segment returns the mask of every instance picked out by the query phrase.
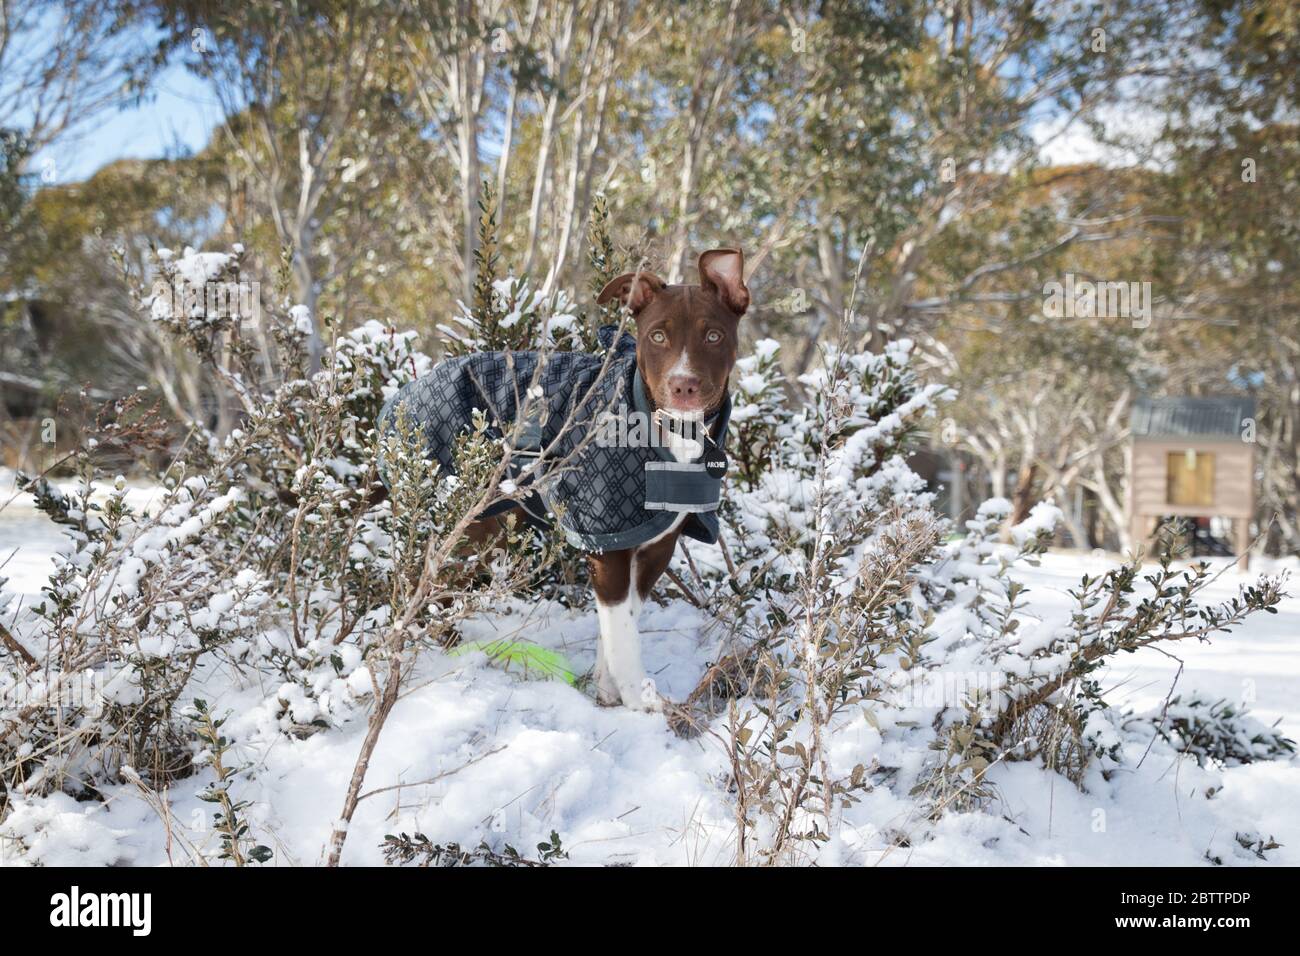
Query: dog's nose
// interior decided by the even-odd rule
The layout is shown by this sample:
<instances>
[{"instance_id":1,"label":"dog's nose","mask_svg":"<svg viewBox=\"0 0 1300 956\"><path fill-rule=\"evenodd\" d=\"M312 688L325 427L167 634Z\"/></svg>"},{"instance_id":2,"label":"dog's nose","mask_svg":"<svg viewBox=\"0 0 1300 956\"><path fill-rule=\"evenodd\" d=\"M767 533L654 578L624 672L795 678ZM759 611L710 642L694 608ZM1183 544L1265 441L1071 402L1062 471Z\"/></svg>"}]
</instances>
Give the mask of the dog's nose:
<instances>
[{"instance_id":1,"label":"dog's nose","mask_svg":"<svg viewBox=\"0 0 1300 956\"><path fill-rule=\"evenodd\" d=\"M672 375L669 380L669 387L674 398L681 399L690 399L697 396L700 386L700 380L697 376L685 375Z\"/></svg>"}]
</instances>

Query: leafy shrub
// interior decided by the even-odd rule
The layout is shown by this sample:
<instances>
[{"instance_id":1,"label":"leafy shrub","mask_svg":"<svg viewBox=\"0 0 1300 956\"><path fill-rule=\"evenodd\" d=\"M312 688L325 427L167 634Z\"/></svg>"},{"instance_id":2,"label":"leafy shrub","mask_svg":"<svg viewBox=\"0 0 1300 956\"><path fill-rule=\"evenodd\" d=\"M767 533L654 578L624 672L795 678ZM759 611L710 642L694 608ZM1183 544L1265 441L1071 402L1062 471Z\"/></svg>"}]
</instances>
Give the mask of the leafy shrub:
<instances>
[{"instance_id":1,"label":"leafy shrub","mask_svg":"<svg viewBox=\"0 0 1300 956\"><path fill-rule=\"evenodd\" d=\"M222 437L196 421L147 509L133 502L119 479L104 496L101 450L125 448L124 433L77 455L78 484L69 492L35 476L22 484L71 538L37 606L20 612L15 630L0 635L0 816L20 797L54 793L89 796L125 775L150 794L194 770L193 752L223 747L216 722L195 709L196 685L214 669L230 669L269 689L260 707L277 733L303 738L364 717L367 732L328 853L337 863L368 759L416 655L452 643L459 624L507 596L572 597L582 575L579 555L512 525L486 560L469 560L458 545L474 514L502 498L506 459L482 420L457 446L457 476L445 475L428 460L409 421L381 438L374 421L386 397L432 367L413 336L372 322L333 338L314 373L306 344L310 325L300 308L265 307L262 326L275 345L269 370L238 319L142 294L156 320L200 355L237 425ZM1042 554L1061 514L1048 502L1008 529L1009 503L986 501L955 543L924 482L906 465L912 439L951 390L919 380L910 342L898 341L876 354L828 350L794 383L784 380L775 342L740 360L735 377L735 465L721 509L723 536L717 546L682 545L672 579L707 612L723 648L695 692L672 716L674 728L723 741L734 803L738 863L812 860L831 844L845 814L872 788L887 787L916 801L916 826L890 837L899 845L925 839L926 822L946 812L980 808L995 794L988 774L1000 761L1034 760L1080 784L1099 759L1122 760L1122 740L1141 728L1112 719L1095 674L1114 655L1169 641L1208 638L1279 602L1283 580L1264 577L1224 603L1204 603L1209 569L1177 567L1169 554L1145 576L1136 560L1079 582L1068 624L1047 626L1033 619L1013 568ZM560 292L538 295L523 280L497 279L494 247L485 241L474 301L449 347L579 347L602 312L583 314ZM1290 744L1232 712L1193 699L1157 731L1170 746L1221 762L1282 756ZM526 865L559 859L558 840L534 862L507 850L428 844L417 836L391 839L385 850L395 862ZM221 808L214 859L258 860L241 802L223 795L232 773L222 764L209 791ZM241 254L161 255L159 273L170 284L241 281ZM847 729L864 724L883 741L875 760L844 763L836 743ZM619 268L611 243L595 242L592 265L601 273ZM381 456L392 486L386 501L375 495Z\"/></svg>"},{"instance_id":2,"label":"leafy shrub","mask_svg":"<svg viewBox=\"0 0 1300 956\"><path fill-rule=\"evenodd\" d=\"M1138 733L1150 731L1177 751L1193 756L1200 766L1211 761L1222 766L1236 766L1263 760L1288 759L1295 754L1295 742L1252 716L1245 705L1235 705L1221 698L1215 699L1196 692L1173 697L1163 706L1149 713L1130 717L1123 722L1126 729Z\"/></svg>"}]
</instances>

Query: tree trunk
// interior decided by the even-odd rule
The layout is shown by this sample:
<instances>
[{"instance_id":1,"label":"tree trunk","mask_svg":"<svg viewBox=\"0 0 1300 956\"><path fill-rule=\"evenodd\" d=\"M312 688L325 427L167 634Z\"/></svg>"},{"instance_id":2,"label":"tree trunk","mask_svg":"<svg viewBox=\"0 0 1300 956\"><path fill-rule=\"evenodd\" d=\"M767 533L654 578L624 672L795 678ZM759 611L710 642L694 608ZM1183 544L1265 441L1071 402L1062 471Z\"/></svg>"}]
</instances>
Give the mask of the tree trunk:
<instances>
[{"instance_id":1,"label":"tree trunk","mask_svg":"<svg viewBox=\"0 0 1300 956\"><path fill-rule=\"evenodd\" d=\"M467 303L472 300L475 274L474 257L476 246L479 195L480 191L480 162L478 148L478 118L471 108L471 98L468 91L464 91L459 126L458 161L462 202L462 232L461 243L462 277L461 285L463 300Z\"/></svg>"},{"instance_id":2,"label":"tree trunk","mask_svg":"<svg viewBox=\"0 0 1300 956\"><path fill-rule=\"evenodd\" d=\"M1093 464L1093 475L1092 488L1097 495L1101 510L1116 532L1121 551L1131 550L1141 543L1134 540L1126 508L1121 505L1117 497L1112 491L1106 478L1104 461L1099 454Z\"/></svg>"},{"instance_id":3,"label":"tree trunk","mask_svg":"<svg viewBox=\"0 0 1300 956\"><path fill-rule=\"evenodd\" d=\"M1012 510L1010 520L1011 525L1018 524L1026 520L1032 507L1036 503L1035 488L1037 482L1038 466L1035 461L1023 466L1018 474L1016 487L1012 499Z\"/></svg>"}]
</instances>

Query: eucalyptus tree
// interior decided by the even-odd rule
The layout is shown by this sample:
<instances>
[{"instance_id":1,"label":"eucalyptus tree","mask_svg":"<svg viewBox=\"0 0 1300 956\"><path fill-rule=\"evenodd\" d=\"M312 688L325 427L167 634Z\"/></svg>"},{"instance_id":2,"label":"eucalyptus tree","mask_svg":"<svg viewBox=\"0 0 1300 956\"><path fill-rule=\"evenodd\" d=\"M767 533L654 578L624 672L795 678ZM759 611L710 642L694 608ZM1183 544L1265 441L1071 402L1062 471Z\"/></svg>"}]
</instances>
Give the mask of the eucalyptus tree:
<instances>
[{"instance_id":1,"label":"eucalyptus tree","mask_svg":"<svg viewBox=\"0 0 1300 956\"><path fill-rule=\"evenodd\" d=\"M364 236L354 233L328 241L329 225L366 197L367 169L386 160L386 125L399 115L393 108L392 23L387 5L376 0L305 0L291 4L261 0L233 5L212 0L147 0L127 5L138 19L164 31L159 57L179 56L190 70L206 81L219 104L221 117L213 146L225 152L251 205L272 224L277 245L288 252L293 298L310 309L313 319L309 354L318 363L322 349L318 304L324 288L365 251Z\"/></svg>"}]
</instances>

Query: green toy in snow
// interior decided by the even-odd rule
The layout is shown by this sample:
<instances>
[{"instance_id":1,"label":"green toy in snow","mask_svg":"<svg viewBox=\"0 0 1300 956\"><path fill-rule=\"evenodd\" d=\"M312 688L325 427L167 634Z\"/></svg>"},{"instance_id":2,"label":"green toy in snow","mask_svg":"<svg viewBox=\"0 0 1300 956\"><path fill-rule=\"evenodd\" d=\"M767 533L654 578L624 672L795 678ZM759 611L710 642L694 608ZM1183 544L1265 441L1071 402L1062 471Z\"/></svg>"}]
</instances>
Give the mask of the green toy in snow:
<instances>
[{"instance_id":1,"label":"green toy in snow","mask_svg":"<svg viewBox=\"0 0 1300 956\"><path fill-rule=\"evenodd\" d=\"M576 685L577 675L567 660L559 653L525 640L498 639L466 642L451 649L448 653L454 656L473 651L480 651L488 657L490 662L502 664L505 670L519 673L526 678L559 679L571 685Z\"/></svg>"}]
</instances>

